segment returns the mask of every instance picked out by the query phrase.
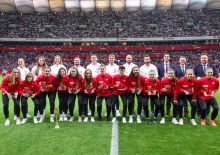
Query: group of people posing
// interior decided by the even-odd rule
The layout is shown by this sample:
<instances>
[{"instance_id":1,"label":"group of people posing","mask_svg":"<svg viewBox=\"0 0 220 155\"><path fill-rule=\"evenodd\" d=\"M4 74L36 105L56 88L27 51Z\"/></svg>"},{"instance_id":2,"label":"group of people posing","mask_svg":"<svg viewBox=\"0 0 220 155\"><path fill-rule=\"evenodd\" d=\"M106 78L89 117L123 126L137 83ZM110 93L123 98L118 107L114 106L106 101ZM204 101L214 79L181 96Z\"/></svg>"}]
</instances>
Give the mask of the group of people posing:
<instances>
[{"instance_id":1,"label":"group of people posing","mask_svg":"<svg viewBox=\"0 0 220 155\"><path fill-rule=\"evenodd\" d=\"M18 67L14 68L10 74L3 78L1 87L2 91L3 109L5 117L5 126L10 125L9 112L9 99L12 99L14 103L14 118L17 125L24 124L28 121L28 98L31 98L34 104L34 112L33 123L42 123L44 120L46 104L46 98L48 95L50 106L50 122L54 122L54 112L56 95L58 94L59 104L59 121L65 121L74 122L74 111L75 103L78 103L78 122L88 122L91 114L91 122L102 121L102 105L104 99L106 104L106 121L116 122L116 118L121 115L119 111L119 100L123 103L122 118L122 122L127 123L126 115L128 110L129 117L128 122L133 124L133 115L137 115L136 119L138 124L142 122L141 115L143 112L147 124L150 124L149 106L150 108L154 123L158 123L158 113L161 117L160 123L165 125L165 104L166 106L166 114L170 114L171 104L173 108L172 124L184 125L183 116L188 117L188 102L191 107L190 121L193 126L197 125L195 118L196 112L201 118L201 125L206 125L206 120L210 111L210 105L213 108L209 124L212 126L217 126L214 121L218 114L218 105L214 95L219 89L218 73L216 67L208 63L208 54L202 54L200 58L201 63L197 64L193 70L186 62L186 57L180 56L179 61L180 65L175 65L170 62L170 56L166 53L163 58L163 62L157 66L151 64L149 55L144 55L144 66L139 67L132 62L132 55L127 55L125 64L121 66L115 65L115 55L109 54L109 64L106 66L97 62L97 55L91 55L91 63L85 68L80 65L80 58L75 56L73 65L68 71L63 64L61 58L58 54L54 59L54 64L50 67L47 66L45 58L41 55L37 60L36 65L30 70L25 67L25 63L23 58L18 58ZM95 113L95 105L97 108L98 118L94 119ZM137 97L137 112L134 111L135 103ZM20 120L20 108L23 115L23 121ZM112 120L110 116L112 112Z\"/></svg>"}]
</instances>

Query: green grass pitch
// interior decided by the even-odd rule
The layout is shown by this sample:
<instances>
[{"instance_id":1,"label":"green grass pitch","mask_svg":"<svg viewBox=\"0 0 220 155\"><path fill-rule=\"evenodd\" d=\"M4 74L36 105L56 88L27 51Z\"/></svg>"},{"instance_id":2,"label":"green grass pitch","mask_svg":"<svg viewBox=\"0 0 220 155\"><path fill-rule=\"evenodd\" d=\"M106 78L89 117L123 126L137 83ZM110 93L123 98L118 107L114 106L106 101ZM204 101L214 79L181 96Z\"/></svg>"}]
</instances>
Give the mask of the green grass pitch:
<instances>
[{"instance_id":1,"label":"green grass pitch","mask_svg":"<svg viewBox=\"0 0 220 155\"><path fill-rule=\"evenodd\" d=\"M78 123L76 118L73 123L65 122L59 123L61 129L55 129L55 123L49 123L49 105L47 105L46 119L43 124L34 125L31 117L28 123L24 125L16 126L13 120L13 103L10 101L10 115L11 125L8 127L3 126L5 121L2 108L2 99L0 99L1 104L0 109L0 155L31 155L29 154L38 155L59 155L63 154L70 155L106 155L110 154L112 124L103 120L102 122L88 123ZM121 118L119 118L118 128L119 146L118 145L120 155L204 155L220 155L220 115L216 120L218 127L214 128L207 124L207 126L203 127L199 125L195 127L191 126L189 119L184 119L184 126L172 125L171 123L171 118L167 117L165 125L155 124L146 125L144 122L144 117L142 124L132 123L134 124L121 124ZM29 112L33 117L33 105L31 101L29 104ZM78 107L76 103L74 114L77 117ZM217 96L218 104L220 101L220 92L218 91ZM56 98L56 107L58 107L58 101ZM120 106L121 114L122 112L122 106ZM199 124L198 119L197 122Z\"/></svg>"}]
</instances>

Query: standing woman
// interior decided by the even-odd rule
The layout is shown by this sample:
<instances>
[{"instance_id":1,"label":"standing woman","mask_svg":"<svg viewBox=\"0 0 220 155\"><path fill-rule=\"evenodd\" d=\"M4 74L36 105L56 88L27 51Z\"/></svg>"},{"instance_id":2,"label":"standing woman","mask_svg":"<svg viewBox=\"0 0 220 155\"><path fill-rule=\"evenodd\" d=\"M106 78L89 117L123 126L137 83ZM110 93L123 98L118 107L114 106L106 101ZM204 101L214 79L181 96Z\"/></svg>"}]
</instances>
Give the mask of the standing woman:
<instances>
[{"instance_id":1,"label":"standing woman","mask_svg":"<svg viewBox=\"0 0 220 155\"><path fill-rule=\"evenodd\" d=\"M95 78L92 77L92 71L90 69L86 69L85 71L84 80L84 88L85 100L84 109L85 113L85 117L84 122L87 122L88 120L88 104L89 102L89 106L91 110L91 122L95 122L94 116L95 110L96 91L97 82Z\"/></svg>"},{"instance_id":2,"label":"standing woman","mask_svg":"<svg viewBox=\"0 0 220 155\"><path fill-rule=\"evenodd\" d=\"M60 117L59 121L67 121L67 112L68 96L69 96L67 87L68 85L68 76L66 76L66 69L62 67L58 70L58 74L55 80L56 82L58 94L59 104L59 109Z\"/></svg>"},{"instance_id":3,"label":"standing woman","mask_svg":"<svg viewBox=\"0 0 220 155\"><path fill-rule=\"evenodd\" d=\"M71 118L70 118L69 122L71 122L74 120L73 111L74 113L75 100L77 95L78 99L78 105L79 115L78 122L82 122L82 118L83 106L84 102L83 101L83 78L79 73L76 67L71 67L70 70L70 72L68 76L68 85L69 99L69 103L68 105Z\"/></svg>"},{"instance_id":4,"label":"standing woman","mask_svg":"<svg viewBox=\"0 0 220 155\"><path fill-rule=\"evenodd\" d=\"M53 65L49 68L51 68L51 73L52 75L57 76L58 74L59 69L64 68L66 73L66 71L67 71L65 66L63 64L62 59L60 55L56 55L54 58L54 60Z\"/></svg>"},{"instance_id":5,"label":"standing woman","mask_svg":"<svg viewBox=\"0 0 220 155\"><path fill-rule=\"evenodd\" d=\"M48 66L47 68L46 66L45 73L37 77L36 82L41 85L40 86L41 88L40 93L38 97L39 97L40 105L45 111L46 105L46 96L48 96L50 104L50 122L54 122L54 110L55 106L56 90L55 77L51 74L51 70ZM41 119L45 119L43 117L41 114Z\"/></svg>"},{"instance_id":6,"label":"standing woman","mask_svg":"<svg viewBox=\"0 0 220 155\"><path fill-rule=\"evenodd\" d=\"M6 126L10 125L9 114L9 99L13 99L14 105L15 106L14 110L15 114L17 117L16 121L16 125L20 125L20 99L19 92L18 94L21 84L21 80L20 73L19 69L15 68L12 71L12 73L4 78L2 81L2 93L3 109L6 121L5 122L5 126Z\"/></svg>"},{"instance_id":7,"label":"standing woman","mask_svg":"<svg viewBox=\"0 0 220 155\"><path fill-rule=\"evenodd\" d=\"M31 98L34 103L34 120L33 118L34 124L38 123L37 116L37 112L39 111L41 115L43 115L43 111L42 107L40 110L39 101L37 97L40 92L40 88L39 84L35 81L32 80L34 79L32 73L28 73L26 76L24 81L22 81L22 82L19 93L21 96L21 103L22 107L23 119L21 123L21 124L25 124L27 121L27 103L29 97ZM39 121L42 122L42 120Z\"/></svg>"},{"instance_id":8,"label":"standing woman","mask_svg":"<svg viewBox=\"0 0 220 155\"><path fill-rule=\"evenodd\" d=\"M167 77L163 77L161 81L160 90L160 108L161 116L162 118L160 122L161 124L165 124L164 109L165 99L169 102L173 104L173 114L172 123L176 125L178 124L178 122L176 118L177 116L177 109L178 105L177 104L177 100L174 100L174 94L176 94L175 90L176 91L177 90L178 80L175 76L175 71L172 69L168 69L168 73L167 71L168 76Z\"/></svg>"},{"instance_id":9,"label":"standing woman","mask_svg":"<svg viewBox=\"0 0 220 155\"><path fill-rule=\"evenodd\" d=\"M144 83L145 78L139 74L139 68L136 66L133 67L128 79L128 101L129 117L129 123L133 123L133 117L132 115L134 110L134 106L135 94L136 96L138 101L137 116L137 123L141 123L140 114L141 116L142 106L142 102L143 96L142 91Z\"/></svg>"},{"instance_id":10,"label":"standing woman","mask_svg":"<svg viewBox=\"0 0 220 155\"><path fill-rule=\"evenodd\" d=\"M180 80L179 78L177 90L174 95L174 100L178 100L178 109L179 121L179 125L183 125L184 124L182 116L183 114L183 107L184 101L186 101L190 103L191 107L191 122L193 126L196 126L197 124L195 120L196 106L196 97L197 93L196 89L197 85L196 87L197 82L195 78L194 77L193 70L191 69L187 69L185 75L185 77L182 77Z\"/></svg>"},{"instance_id":11,"label":"standing woman","mask_svg":"<svg viewBox=\"0 0 220 155\"><path fill-rule=\"evenodd\" d=\"M144 92L143 99L143 105L144 111L146 118L146 122L148 125L150 121L149 117L148 102L150 98L152 107L156 106L155 110L155 114L153 120L154 123L157 123L157 118L160 108L160 104L158 96L160 89L160 80L155 77L157 77L156 72L155 70L150 70L148 76L149 74L149 78L146 78L145 81L143 91Z\"/></svg>"},{"instance_id":12,"label":"standing woman","mask_svg":"<svg viewBox=\"0 0 220 155\"><path fill-rule=\"evenodd\" d=\"M47 66L46 62L45 57L41 56L39 58L38 56L37 63L32 69L31 72L33 74L34 78L35 81L39 75L40 77L40 75L45 73L45 70Z\"/></svg>"}]
</instances>

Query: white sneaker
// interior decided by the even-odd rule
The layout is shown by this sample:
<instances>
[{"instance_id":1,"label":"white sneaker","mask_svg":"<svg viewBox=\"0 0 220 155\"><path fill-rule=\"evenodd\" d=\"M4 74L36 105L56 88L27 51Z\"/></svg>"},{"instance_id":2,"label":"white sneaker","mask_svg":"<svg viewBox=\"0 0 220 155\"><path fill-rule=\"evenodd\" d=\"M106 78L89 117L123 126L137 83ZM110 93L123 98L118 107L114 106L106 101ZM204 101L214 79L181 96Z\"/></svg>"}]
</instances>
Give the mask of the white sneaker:
<instances>
[{"instance_id":1,"label":"white sneaker","mask_svg":"<svg viewBox=\"0 0 220 155\"><path fill-rule=\"evenodd\" d=\"M26 115L27 118L31 118L31 116L28 112Z\"/></svg>"},{"instance_id":2,"label":"white sneaker","mask_svg":"<svg viewBox=\"0 0 220 155\"><path fill-rule=\"evenodd\" d=\"M14 120L16 121L17 120L17 116L15 114L14 116Z\"/></svg>"},{"instance_id":3,"label":"white sneaker","mask_svg":"<svg viewBox=\"0 0 220 155\"><path fill-rule=\"evenodd\" d=\"M91 110L88 110L88 116L91 116Z\"/></svg>"},{"instance_id":4,"label":"white sneaker","mask_svg":"<svg viewBox=\"0 0 220 155\"><path fill-rule=\"evenodd\" d=\"M64 121L63 114L60 114L60 116L59 121L62 122Z\"/></svg>"},{"instance_id":5,"label":"white sneaker","mask_svg":"<svg viewBox=\"0 0 220 155\"><path fill-rule=\"evenodd\" d=\"M11 120L7 119L5 121L5 126L9 126L10 125L10 121Z\"/></svg>"},{"instance_id":6,"label":"white sneaker","mask_svg":"<svg viewBox=\"0 0 220 155\"><path fill-rule=\"evenodd\" d=\"M69 120L69 122L73 122L74 120L74 116L72 116Z\"/></svg>"},{"instance_id":7,"label":"white sneaker","mask_svg":"<svg viewBox=\"0 0 220 155\"><path fill-rule=\"evenodd\" d=\"M37 117L35 115L33 120L34 124L37 124L38 122Z\"/></svg>"},{"instance_id":8,"label":"white sneaker","mask_svg":"<svg viewBox=\"0 0 220 155\"><path fill-rule=\"evenodd\" d=\"M24 118L21 122L21 124L25 124L27 122L27 118Z\"/></svg>"},{"instance_id":9,"label":"white sneaker","mask_svg":"<svg viewBox=\"0 0 220 155\"><path fill-rule=\"evenodd\" d=\"M119 110L116 110L116 117L120 117L121 115Z\"/></svg>"},{"instance_id":10,"label":"white sneaker","mask_svg":"<svg viewBox=\"0 0 220 155\"><path fill-rule=\"evenodd\" d=\"M191 123L193 126L197 126L197 124L195 120L196 119L191 119Z\"/></svg>"},{"instance_id":11,"label":"white sneaker","mask_svg":"<svg viewBox=\"0 0 220 155\"><path fill-rule=\"evenodd\" d=\"M82 122L82 117L80 115L78 118L78 122Z\"/></svg>"},{"instance_id":12,"label":"white sneaker","mask_svg":"<svg viewBox=\"0 0 220 155\"><path fill-rule=\"evenodd\" d=\"M83 121L84 122L88 122L88 117L85 117Z\"/></svg>"},{"instance_id":13,"label":"white sneaker","mask_svg":"<svg viewBox=\"0 0 220 155\"><path fill-rule=\"evenodd\" d=\"M124 116L122 119L122 123L126 123L126 118Z\"/></svg>"},{"instance_id":14,"label":"white sneaker","mask_svg":"<svg viewBox=\"0 0 220 155\"><path fill-rule=\"evenodd\" d=\"M184 123L182 118L180 119L179 120L179 125L183 125Z\"/></svg>"},{"instance_id":15,"label":"white sneaker","mask_svg":"<svg viewBox=\"0 0 220 155\"><path fill-rule=\"evenodd\" d=\"M140 115L137 115L137 123L141 123Z\"/></svg>"},{"instance_id":16,"label":"white sneaker","mask_svg":"<svg viewBox=\"0 0 220 155\"><path fill-rule=\"evenodd\" d=\"M17 118L16 121L16 125L20 125L21 123L20 118Z\"/></svg>"},{"instance_id":17,"label":"white sneaker","mask_svg":"<svg viewBox=\"0 0 220 155\"><path fill-rule=\"evenodd\" d=\"M42 123L44 119L44 115L40 115L39 123Z\"/></svg>"},{"instance_id":18,"label":"white sneaker","mask_svg":"<svg viewBox=\"0 0 220 155\"><path fill-rule=\"evenodd\" d=\"M50 117L50 122L53 123L54 121L54 114L51 114Z\"/></svg>"},{"instance_id":19,"label":"white sneaker","mask_svg":"<svg viewBox=\"0 0 220 155\"><path fill-rule=\"evenodd\" d=\"M176 125L178 124L178 122L176 118L172 118L172 123Z\"/></svg>"},{"instance_id":20,"label":"white sneaker","mask_svg":"<svg viewBox=\"0 0 220 155\"><path fill-rule=\"evenodd\" d=\"M63 120L64 122L68 121L67 116L66 114L63 114Z\"/></svg>"},{"instance_id":21,"label":"white sneaker","mask_svg":"<svg viewBox=\"0 0 220 155\"><path fill-rule=\"evenodd\" d=\"M38 110L37 117L38 118L40 118L40 112Z\"/></svg>"},{"instance_id":22,"label":"white sneaker","mask_svg":"<svg viewBox=\"0 0 220 155\"><path fill-rule=\"evenodd\" d=\"M165 118L163 117L160 122L160 124L165 124Z\"/></svg>"},{"instance_id":23,"label":"white sneaker","mask_svg":"<svg viewBox=\"0 0 220 155\"><path fill-rule=\"evenodd\" d=\"M94 117L91 117L91 122L95 122L95 121Z\"/></svg>"},{"instance_id":24,"label":"white sneaker","mask_svg":"<svg viewBox=\"0 0 220 155\"><path fill-rule=\"evenodd\" d=\"M113 117L112 122L113 123L117 122L116 121L116 117Z\"/></svg>"},{"instance_id":25,"label":"white sneaker","mask_svg":"<svg viewBox=\"0 0 220 155\"><path fill-rule=\"evenodd\" d=\"M129 123L133 123L133 116L131 114L129 117Z\"/></svg>"}]
</instances>

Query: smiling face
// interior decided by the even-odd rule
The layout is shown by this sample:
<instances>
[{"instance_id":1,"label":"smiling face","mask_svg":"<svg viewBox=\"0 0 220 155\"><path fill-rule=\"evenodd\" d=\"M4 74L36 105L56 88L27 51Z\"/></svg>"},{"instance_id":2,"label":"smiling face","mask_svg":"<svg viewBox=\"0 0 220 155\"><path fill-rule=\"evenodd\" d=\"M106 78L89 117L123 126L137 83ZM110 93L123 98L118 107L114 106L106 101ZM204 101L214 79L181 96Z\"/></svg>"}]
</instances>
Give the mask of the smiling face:
<instances>
[{"instance_id":1,"label":"smiling face","mask_svg":"<svg viewBox=\"0 0 220 155\"><path fill-rule=\"evenodd\" d=\"M92 77L92 73L91 70L86 70L85 72L85 76L88 80L89 79Z\"/></svg>"},{"instance_id":2,"label":"smiling face","mask_svg":"<svg viewBox=\"0 0 220 155\"><path fill-rule=\"evenodd\" d=\"M41 57L38 59L38 64L39 66L43 66L45 63L45 59Z\"/></svg>"},{"instance_id":3,"label":"smiling face","mask_svg":"<svg viewBox=\"0 0 220 155\"><path fill-rule=\"evenodd\" d=\"M25 63L23 58L19 58L18 61L18 66L23 67L24 67Z\"/></svg>"},{"instance_id":4,"label":"smiling face","mask_svg":"<svg viewBox=\"0 0 220 155\"><path fill-rule=\"evenodd\" d=\"M206 55L201 55L201 56L200 60L202 64L207 64L208 62L208 56Z\"/></svg>"},{"instance_id":5,"label":"smiling face","mask_svg":"<svg viewBox=\"0 0 220 155\"><path fill-rule=\"evenodd\" d=\"M75 58L74 61L74 65L78 66L79 64L80 66L80 58Z\"/></svg>"},{"instance_id":6,"label":"smiling face","mask_svg":"<svg viewBox=\"0 0 220 155\"><path fill-rule=\"evenodd\" d=\"M146 56L145 58L144 56L144 60L145 64L149 64L150 62L150 57Z\"/></svg>"},{"instance_id":7,"label":"smiling face","mask_svg":"<svg viewBox=\"0 0 220 155\"><path fill-rule=\"evenodd\" d=\"M152 80L154 80L156 76L155 71L150 71L149 74L149 78Z\"/></svg>"},{"instance_id":8,"label":"smiling face","mask_svg":"<svg viewBox=\"0 0 220 155\"><path fill-rule=\"evenodd\" d=\"M26 79L28 82L32 82L33 80L33 75L31 74L27 74Z\"/></svg>"},{"instance_id":9,"label":"smiling face","mask_svg":"<svg viewBox=\"0 0 220 155\"><path fill-rule=\"evenodd\" d=\"M54 60L55 64L58 64L56 65L61 64L61 57L60 56L56 56Z\"/></svg>"},{"instance_id":10,"label":"smiling face","mask_svg":"<svg viewBox=\"0 0 220 155\"><path fill-rule=\"evenodd\" d=\"M164 62L169 62L170 58L169 54L165 54L163 58L164 60Z\"/></svg>"},{"instance_id":11,"label":"smiling face","mask_svg":"<svg viewBox=\"0 0 220 155\"><path fill-rule=\"evenodd\" d=\"M170 80L174 79L174 71L173 70L169 70L168 73L168 79Z\"/></svg>"},{"instance_id":12,"label":"smiling face","mask_svg":"<svg viewBox=\"0 0 220 155\"><path fill-rule=\"evenodd\" d=\"M213 75L213 69L210 68L206 70L206 76L209 80Z\"/></svg>"},{"instance_id":13,"label":"smiling face","mask_svg":"<svg viewBox=\"0 0 220 155\"><path fill-rule=\"evenodd\" d=\"M138 67L134 67L132 70L132 71L135 77L136 75L136 78L139 74L139 68Z\"/></svg>"},{"instance_id":14,"label":"smiling face","mask_svg":"<svg viewBox=\"0 0 220 155\"><path fill-rule=\"evenodd\" d=\"M13 68L12 74L13 74L15 78L19 78L20 76L20 71L19 70L15 68L14 70Z\"/></svg>"},{"instance_id":15,"label":"smiling face","mask_svg":"<svg viewBox=\"0 0 220 155\"><path fill-rule=\"evenodd\" d=\"M91 62L95 64L96 62L97 64L97 56L96 55L92 55L91 58Z\"/></svg>"},{"instance_id":16,"label":"smiling face","mask_svg":"<svg viewBox=\"0 0 220 155\"><path fill-rule=\"evenodd\" d=\"M179 61L180 65L185 65L186 63L186 58L184 57L180 57Z\"/></svg>"},{"instance_id":17,"label":"smiling face","mask_svg":"<svg viewBox=\"0 0 220 155\"><path fill-rule=\"evenodd\" d=\"M51 70L50 68L46 68L45 71L45 76L48 77L50 76Z\"/></svg>"},{"instance_id":18,"label":"smiling face","mask_svg":"<svg viewBox=\"0 0 220 155\"><path fill-rule=\"evenodd\" d=\"M126 57L126 61L127 63L131 63L132 61L132 56L131 55L127 55Z\"/></svg>"},{"instance_id":19,"label":"smiling face","mask_svg":"<svg viewBox=\"0 0 220 155\"><path fill-rule=\"evenodd\" d=\"M193 70L190 69L186 71L186 77L189 81L190 80L193 78Z\"/></svg>"},{"instance_id":20,"label":"smiling face","mask_svg":"<svg viewBox=\"0 0 220 155\"><path fill-rule=\"evenodd\" d=\"M72 68L71 70L71 74L74 78L77 74L77 70L74 68Z\"/></svg>"},{"instance_id":21,"label":"smiling face","mask_svg":"<svg viewBox=\"0 0 220 155\"><path fill-rule=\"evenodd\" d=\"M103 76L104 75L106 70L105 66L100 66L99 70L100 68L100 72Z\"/></svg>"},{"instance_id":22,"label":"smiling face","mask_svg":"<svg viewBox=\"0 0 220 155\"><path fill-rule=\"evenodd\" d=\"M112 55L110 55L109 57L109 61L112 65L114 63L115 59L116 58Z\"/></svg>"}]
</instances>

